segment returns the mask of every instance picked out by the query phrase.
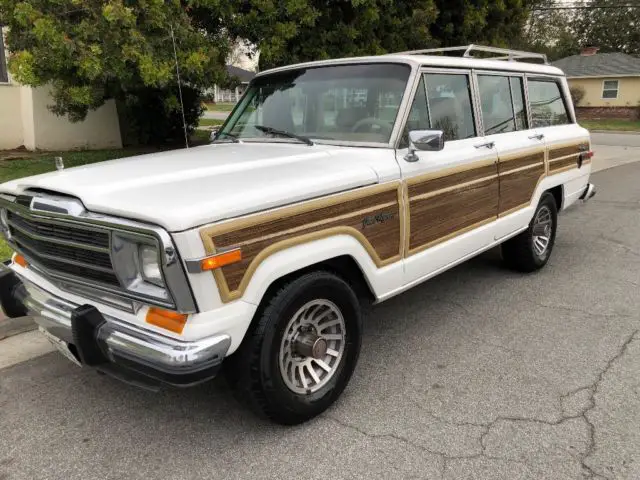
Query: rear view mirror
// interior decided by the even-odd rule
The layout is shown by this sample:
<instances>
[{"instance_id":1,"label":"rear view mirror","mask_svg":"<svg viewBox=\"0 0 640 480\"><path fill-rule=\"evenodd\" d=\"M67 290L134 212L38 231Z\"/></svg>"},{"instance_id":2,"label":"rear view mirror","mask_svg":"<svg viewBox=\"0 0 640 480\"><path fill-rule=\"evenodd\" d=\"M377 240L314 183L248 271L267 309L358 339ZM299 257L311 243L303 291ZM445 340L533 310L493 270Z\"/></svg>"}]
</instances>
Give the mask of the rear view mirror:
<instances>
[{"instance_id":1,"label":"rear view mirror","mask_svg":"<svg viewBox=\"0 0 640 480\"><path fill-rule=\"evenodd\" d=\"M422 151L441 151L444 147L444 132L441 130L415 130L409 132L409 151L405 157L405 161L412 162L418 161L419 157L414 153L419 150Z\"/></svg>"}]
</instances>

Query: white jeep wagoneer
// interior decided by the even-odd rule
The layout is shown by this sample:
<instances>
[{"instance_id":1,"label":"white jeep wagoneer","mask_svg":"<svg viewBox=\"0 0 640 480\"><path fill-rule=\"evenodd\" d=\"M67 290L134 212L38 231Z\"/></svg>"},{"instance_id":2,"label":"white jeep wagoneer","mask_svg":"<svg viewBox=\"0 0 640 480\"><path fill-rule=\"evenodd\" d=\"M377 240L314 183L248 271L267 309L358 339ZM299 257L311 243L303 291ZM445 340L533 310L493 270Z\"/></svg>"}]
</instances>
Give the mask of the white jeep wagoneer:
<instances>
[{"instance_id":1,"label":"white jeep wagoneer","mask_svg":"<svg viewBox=\"0 0 640 480\"><path fill-rule=\"evenodd\" d=\"M553 250L559 211L592 196L590 134L577 124L565 76L537 54L473 46L457 50L424 51L306 63L262 72L255 78L210 145L128 158L16 180L0 186L0 222L3 234L16 253L0 278L0 301L8 317L31 315L42 331L69 359L136 384L188 386L213 378L222 366L242 399L276 422L295 425L320 413L335 401L348 383L358 359L362 330L361 303L384 301L500 243L506 265L527 273L544 267Z\"/></svg>"}]
</instances>

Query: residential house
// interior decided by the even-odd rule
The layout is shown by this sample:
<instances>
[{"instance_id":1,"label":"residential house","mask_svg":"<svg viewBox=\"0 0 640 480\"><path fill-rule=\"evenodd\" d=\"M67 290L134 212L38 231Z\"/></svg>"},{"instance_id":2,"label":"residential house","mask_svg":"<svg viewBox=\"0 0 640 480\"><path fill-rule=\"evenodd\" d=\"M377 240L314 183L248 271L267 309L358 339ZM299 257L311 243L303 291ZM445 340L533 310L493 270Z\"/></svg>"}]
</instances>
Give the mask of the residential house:
<instances>
[{"instance_id":1,"label":"residential house","mask_svg":"<svg viewBox=\"0 0 640 480\"><path fill-rule=\"evenodd\" d=\"M233 65L227 65L227 72L230 77L237 80L238 85L232 89L230 88L223 88L217 85L208 93L213 97L212 98L215 103L235 103L240 99L251 80L255 77L256 73Z\"/></svg>"},{"instance_id":2,"label":"residential house","mask_svg":"<svg viewBox=\"0 0 640 480\"><path fill-rule=\"evenodd\" d=\"M24 147L29 150L59 150L82 149L119 148L122 146L118 117L115 103L111 100L98 109L89 113L83 122L71 123L66 117L53 114L47 107L53 103L50 93L50 88L46 86L35 88L20 85L12 79L7 67L8 54L4 45L4 35L0 31L0 150L13 149Z\"/></svg>"},{"instance_id":3,"label":"residential house","mask_svg":"<svg viewBox=\"0 0 640 480\"><path fill-rule=\"evenodd\" d=\"M579 87L584 90L584 96L576 107L577 114L581 118L590 119L605 118L636 119L640 118L640 58L622 53L598 53L597 47L586 47L580 54L564 58L552 63L563 70L567 76L570 87Z\"/></svg>"}]
</instances>

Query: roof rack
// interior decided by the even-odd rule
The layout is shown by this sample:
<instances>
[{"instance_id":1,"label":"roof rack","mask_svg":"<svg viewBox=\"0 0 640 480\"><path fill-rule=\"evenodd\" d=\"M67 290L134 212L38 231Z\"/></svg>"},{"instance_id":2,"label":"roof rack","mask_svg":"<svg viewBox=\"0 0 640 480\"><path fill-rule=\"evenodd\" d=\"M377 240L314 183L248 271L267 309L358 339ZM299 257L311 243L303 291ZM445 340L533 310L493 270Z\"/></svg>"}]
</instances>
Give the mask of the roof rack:
<instances>
[{"instance_id":1,"label":"roof rack","mask_svg":"<svg viewBox=\"0 0 640 480\"><path fill-rule=\"evenodd\" d=\"M529 59L542 60L543 64L548 64L547 56L543 54L516 50L472 44L465 46L426 49L400 52L395 54L403 54L414 55L440 53L444 54L451 53L463 52L462 57L467 58L474 58L472 52L477 52L497 54L497 56L488 57L483 59L498 60L504 60L513 61Z\"/></svg>"}]
</instances>

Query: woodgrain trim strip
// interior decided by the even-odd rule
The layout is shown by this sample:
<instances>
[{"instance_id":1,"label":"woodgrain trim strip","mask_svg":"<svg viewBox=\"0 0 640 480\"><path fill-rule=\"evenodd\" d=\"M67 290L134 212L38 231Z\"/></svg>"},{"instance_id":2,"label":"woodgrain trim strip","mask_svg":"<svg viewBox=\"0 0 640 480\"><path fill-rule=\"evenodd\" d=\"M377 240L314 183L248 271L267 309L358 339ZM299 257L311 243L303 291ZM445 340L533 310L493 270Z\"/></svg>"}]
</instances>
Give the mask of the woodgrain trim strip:
<instances>
[{"instance_id":1,"label":"woodgrain trim strip","mask_svg":"<svg viewBox=\"0 0 640 480\"><path fill-rule=\"evenodd\" d=\"M362 245L378 268L400 260L404 253L406 229L405 224L407 220L403 209L404 191L402 184L396 181L384 184L361 188L357 190L272 210L201 229L200 235L208 255L216 253L216 242L227 237L221 244L223 248L227 248L229 242L237 232L242 232L237 242L233 241L232 245L254 250L246 265L234 272L233 289L228 281L226 267L214 270L213 275L218 287L222 301L226 303L242 296L260 263L273 254L287 248L336 235L344 234L352 236ZM394 229L383 234L392 237L397 234L397 254L381 258L378 252L366 235L370 230L360 230L348 224L358 224L361 217L388 209L393 208L393 217L397 217L397 222L389 227ZM344 210L342 214L325 218L317 217L320 210L334 207ZM371 206L349 210L349 202L361 202L370 198L374 202ZM295 219L295 225L290 228L280 229L278 228L289 219ZM301 216L307 214L311 216L316 215L316 220L305 223L301 221ZM394 201L382 201L386 195L393 192ZM372 228L382 228L377 222ZM385 251L394 244L387 243ZM265 230L266 234L259 234L261 228ZM343 220L346 225L335 225ZM384 197L376 201L375 196ZM382 234L374 231L374 236ZM264 245L272 239L273 243Z\"/></svg>"},{"instance_id":2,"label":"woodgrain trim strip","mask_svg":"<svg viewBox=\"0 0 640 480\"><path fill-rule=\"evenodd\" d=\"M343 234L352 236L362 244L378 268L380 268L401 259L401 255L399 254L384 260L380 259L372 245L360 231L350 227L334 227L280 241L275 243L264 249L252 260L249 266L246 270L238 287L234 290L230 290L225 276L222 269L215 269L213 273L220 292L221 299L225 303L242 297L252 277L260 264L270 256L282 250L306 243L330 237L336 235Z\"/></svg>"},{"instance_id":3,"label":"woodgrain trim strip","mask_svg":"<svg viewBox=\"0 0 640 480\"><path fill-rule=\"evenodd\" d=\"M544 162L539 162L537 163L528 165L514 169L503 172L501 172L499 176L501 177L508 176L513 174L518 173L535 168L539 167L544 165Z\"/></svg>"},{"instance_id":4,"label":"woodgrain trim strip","mask_svg":"<svg viewBox=\"0 0 640 480\"><path fill-rule=\"evenodd\" d=\"M453 191L485 182L491 180L498 178L498 174L488 176L457 184L443 188L418 195L410 197L410 201L414 201L426 199L445 193Z\"/></svg>"}]
</instances>

